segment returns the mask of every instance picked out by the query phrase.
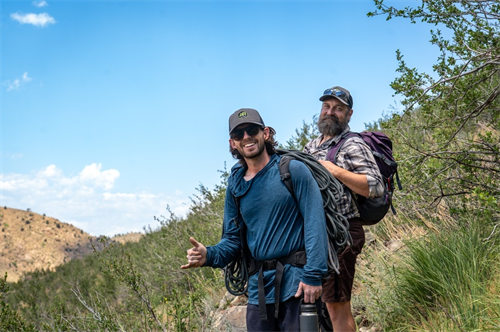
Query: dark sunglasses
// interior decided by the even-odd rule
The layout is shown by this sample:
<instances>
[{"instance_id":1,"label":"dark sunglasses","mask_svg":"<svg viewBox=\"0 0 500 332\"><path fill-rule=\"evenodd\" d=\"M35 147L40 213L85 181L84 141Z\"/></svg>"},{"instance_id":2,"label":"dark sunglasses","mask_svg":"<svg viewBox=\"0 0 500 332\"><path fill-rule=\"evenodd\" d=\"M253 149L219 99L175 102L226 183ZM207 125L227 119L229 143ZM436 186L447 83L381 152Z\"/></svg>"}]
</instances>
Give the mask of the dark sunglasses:
<instances>
[{"instance_id":1,"label":"dark sunglasses","mask_svg":"<svg viewBox=\"0 0 500 332\"><path fill-rule=\"evenodd\" d=\"M256 135L264 128L261 126L256 124L252 124L243 128L234 130L230 135L233 140L240 141L243 139L245 131L251 137Z\"/></svg>"},{"instance_id":2,"label":"dark sunglasses","mask_svg":"<svg viewBox=\"0 0 500 332\"><path fill-rule=\"evenodd\" d=\"M323 95L326 96L326 95L331 96L335 96L338 98L339 98L349 104L348 96L347 95L344 91L337 89L328 89L324 91Z\"/></svg>"}]
</instances>

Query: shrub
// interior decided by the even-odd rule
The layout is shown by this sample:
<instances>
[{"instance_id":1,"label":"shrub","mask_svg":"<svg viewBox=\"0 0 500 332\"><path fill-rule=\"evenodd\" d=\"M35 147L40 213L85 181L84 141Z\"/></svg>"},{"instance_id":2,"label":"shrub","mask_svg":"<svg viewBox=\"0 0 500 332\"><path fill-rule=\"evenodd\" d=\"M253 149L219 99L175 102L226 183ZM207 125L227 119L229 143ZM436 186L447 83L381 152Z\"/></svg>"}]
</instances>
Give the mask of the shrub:
<instances>
[{"instance_id":1,"label":"shrub","mask_svg":"<svg viewBox=\"0 0 500 332\"><path fill-rule=\"evenodd\" d=\"M393 255L386 254L380 250L378 256L372 252L370 248L365 251L371 261L369 270L362 268L359 275L361 280L372 289L362 295L362 300L365 304L369 321L381 322L384 330L407 331L467 331L494 330L500 326L500 303L498 299L500 286L499 269L500 247L496 244L500 239L499 234L488 235L482 226L486 221L463 216L455 225L449 224L445 227L431 231L426 235L406 241L407 246ZM474 225L463 221L475 220Z\"/></svg>"},{"instance_id":2,"label":"shrub","mask_svg":"<svg viewBox=\"0 0 500 332\"><path fill-rule=\"evenodd\" d=\"M7 276L6 272L4 277L0 279L0 331L9 331L28 332L32 332L36 331L33 325L25 321L5 300L6 295L10 290L10 285L6 282Z\"/></svg>"}]
</instances>

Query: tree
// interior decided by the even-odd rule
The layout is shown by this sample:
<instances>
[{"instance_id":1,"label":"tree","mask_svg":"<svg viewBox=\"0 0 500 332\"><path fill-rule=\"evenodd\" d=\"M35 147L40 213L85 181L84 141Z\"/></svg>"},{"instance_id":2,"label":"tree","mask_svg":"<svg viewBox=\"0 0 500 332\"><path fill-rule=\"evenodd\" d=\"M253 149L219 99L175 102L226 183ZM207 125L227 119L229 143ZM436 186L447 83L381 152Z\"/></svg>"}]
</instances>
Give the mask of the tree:
<instances>
[{"instance_id":1,"label":"tree","mask_svg":"<svg viewBox=\"0 0 500 332\"><path fill-rule=\"evenodd\" d=\"M313 116L312 123L308 124L304 121L301 129L297 128L295 131L296 136L291 136L293 137L286 141L286 145L280 145L279 148L286 149L291 149L298 150L302 151L306 144L314 138L318 137L319 133L316 125L317 121L317 116Z\"/></svg>"},{"instance_id":2,"label":"tree","mask_svg":"<svg viewBox=\"0 0 500 332\"><path fill-rule=\"evenodd\" d=\"M401 164L415 180L408 190L415 198L421 198L428 204L446 206L456 211L478 209L498 220L500 216L498 209L500 193L500 3L496 0L423 0L419 7L399 9L385 5L383 0L374 0L377 10L367 16L387 15L387 20L397 17L409 19L412 24L419 21L436 26L436 30L431 30L431 43L439 48L440 54L431 74L420 72L406 64L400 51L396 51L400 76L390 84L396 93L403 96L402 104L405 108L403 112L393 115L387 126L391 128L393 138L402 146L406 146Z\"/></svg>"},{"instance_id":3,"label":"tree","mask_svg":"<svg viewBox=\"0 0 500 332\"><path fill-rule=\"evenodd\" d=\"M25 321L5 300L6 295L9 291L10 287L6 280L7 280L7 273L5 273L4 277L0 277L0 331L36 331L33 325Z\"/></svg>"}]
</instances>

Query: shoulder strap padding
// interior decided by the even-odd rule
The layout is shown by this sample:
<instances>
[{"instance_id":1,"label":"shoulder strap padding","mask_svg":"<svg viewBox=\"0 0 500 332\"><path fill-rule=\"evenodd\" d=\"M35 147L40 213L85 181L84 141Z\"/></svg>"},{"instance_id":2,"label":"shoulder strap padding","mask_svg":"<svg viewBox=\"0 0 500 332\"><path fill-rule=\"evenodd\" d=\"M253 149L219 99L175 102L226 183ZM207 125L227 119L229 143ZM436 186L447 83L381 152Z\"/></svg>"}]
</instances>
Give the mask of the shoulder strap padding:
<instances>
[{"instance_id":1,"label":"shoulder strap padding","mask_svg":"<svg viewBox=\"0 0 500 332\"><path fill-rule=\"evenodd\" d=\"M281 156L280 162L279 163L279 167L280 175L281 179L294 199L295 199L295 195L294 192L293 187L290 170L289 166L290 162L290 161L295 158L288 156Z\"/></svg>"},{"instance_id":2,"label":"shoulder strap padding","mask_svg":"<svg viewBox=\"0 0 500 332\"><path fill-rule=\"evenodd\" d=\"M360 137L359 133L351 132L346 132L341 138L338 143L333 146L328 150L326 159L330 161L335 164L336 159L339 151L344 144L347 140L348 138L357 136Z\"/></svg>"}]
</instances>

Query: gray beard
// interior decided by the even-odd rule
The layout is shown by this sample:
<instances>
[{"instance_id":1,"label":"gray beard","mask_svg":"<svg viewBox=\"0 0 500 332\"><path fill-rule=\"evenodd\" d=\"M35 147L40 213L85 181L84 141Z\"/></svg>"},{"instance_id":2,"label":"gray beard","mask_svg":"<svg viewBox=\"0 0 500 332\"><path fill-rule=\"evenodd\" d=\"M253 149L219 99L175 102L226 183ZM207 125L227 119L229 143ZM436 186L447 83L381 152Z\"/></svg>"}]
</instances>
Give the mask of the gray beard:
<instances>
[{"instance_id":1,"label":"gray beard","mask_svg":"<svg viewBox=\"0 0 500 332\"><path fill-rule=\"evenodd\" d=\"M326 116L324 117L319 119L317 125L318 125L318 129L321 134L323 134L323 136L334 137L342 133L346 128L348 124L348 121L341 122L336 116Z\"/></svg>"}]
</instances>

